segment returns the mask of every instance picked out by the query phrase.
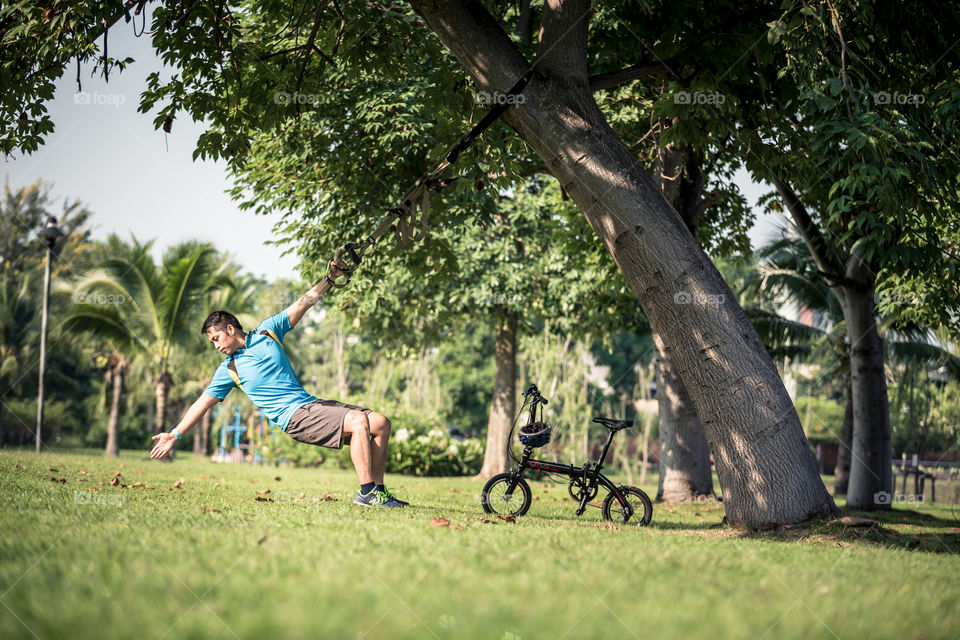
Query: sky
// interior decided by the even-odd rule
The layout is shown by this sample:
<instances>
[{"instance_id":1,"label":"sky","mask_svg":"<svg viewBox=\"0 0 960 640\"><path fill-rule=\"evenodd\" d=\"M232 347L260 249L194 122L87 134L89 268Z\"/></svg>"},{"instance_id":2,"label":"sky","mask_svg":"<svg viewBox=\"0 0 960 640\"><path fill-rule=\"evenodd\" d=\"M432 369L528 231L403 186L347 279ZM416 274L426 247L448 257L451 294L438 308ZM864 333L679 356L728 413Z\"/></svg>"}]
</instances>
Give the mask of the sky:
<instances>
[{"instance_id":1,"label":"sky","mask_svg":"<svg viewBox=\"0 0 960 640\"><path fill-rule=\"evenodd\" d=\"M167 247L192 238L212 242L218 249L227 251L250 272L268 279L296 278L296 255L281 255L285 248L263 244L273 238L272 229L280 215L264 216L240 210L225 192L231 186L224 161L192 160L192 152L204 126L181 117L174 121L170 135L154 129L154 115L138 113L139 97L149 73L163 70L162 62L154 55L148 34L136 39L132 25L119 22L109 33L110 54L118 58L131 57L136 60L121 73L113 71L107 83L100 74L91 78L91 65L81 67L82 93L77 91L75 64L58 80L55 97L47 106L56 128L42 147L31 155L18 154L1 160L0 174L13 190L41 180L52 186L53 214L60 210L62 201L79 199L92 213L93 237L101 239L114 232L125 238L132 234L142 241L154 238L156 258ZM763 191L743 170L735 178L752 205ZM758 223L751 234L754 246L773 231L772 217L758 215Z\"/></svg>"}]
</instances>

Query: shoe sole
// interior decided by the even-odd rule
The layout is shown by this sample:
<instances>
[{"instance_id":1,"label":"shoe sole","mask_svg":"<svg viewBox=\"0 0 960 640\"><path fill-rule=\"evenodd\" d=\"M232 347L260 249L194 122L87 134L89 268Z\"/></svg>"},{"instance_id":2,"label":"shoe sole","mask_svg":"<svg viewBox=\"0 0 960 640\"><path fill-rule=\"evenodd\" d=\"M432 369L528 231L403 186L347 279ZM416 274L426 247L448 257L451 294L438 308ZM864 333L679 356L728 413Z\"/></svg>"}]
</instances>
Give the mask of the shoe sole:
<instances>
[{"instance_id":1,"label":"shoe sole","mask_svg":"<svg viewBox=\"0 0 960 640\"><path fill-rule=\"evenodd\" d=\"M359 501L355 499L353 503L361 506L374 507L378 507L393 508L405 506L406 505L391 505L371 503L367 503Z\"/></svg>"}]
</instances>

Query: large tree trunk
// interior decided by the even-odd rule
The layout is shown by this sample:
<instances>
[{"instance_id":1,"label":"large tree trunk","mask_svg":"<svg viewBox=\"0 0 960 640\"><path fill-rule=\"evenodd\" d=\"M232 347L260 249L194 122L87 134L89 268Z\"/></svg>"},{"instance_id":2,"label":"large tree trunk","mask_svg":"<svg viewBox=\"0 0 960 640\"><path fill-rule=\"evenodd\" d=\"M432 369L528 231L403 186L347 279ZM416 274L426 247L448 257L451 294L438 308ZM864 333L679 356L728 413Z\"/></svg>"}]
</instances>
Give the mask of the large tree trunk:
<instances>
[{"instance_id":1,"label":"large tree trunk","mask_svg":"<svg viewBox=\"0 0 960 640\"><path fill-rule=\"evenodd\" d=\"M126 367L126 363L121 354L113 354L110 359L109 370L109 376L112 387L112 401L107 427L106 456L117 457L119 452L118 443L118 433L119 417Z\"/></svg>"},{"instance_id":2,"label":"large tree trunk","mask_svg":"<svg viewBox=\"0 0 960 640\"><path fill-rule=\"evenodd\" d=\"M890 420L882 344L877 328L874 310L874 277L872 271L855 255L848 261L847 280L850 284L843 285L842 305L850 344L851 392L853 403L853 432L851 452L852 457L847 495L847 505L852 508L867 509L888 509L891 505L893 488Z\"/></svg>"},{"instance_id":3,"label":"large tree trunk","mask_svg":"<svg viewBox=\"0 0 960 640\"><path fill-rule=\"evenodd\" d=\"M774 174L772 180L791 214L819 270L825 274L843 309L850 349L850 393L853 409L853 417L850 470L847 488L847 505L854 508L889 508L892 500L891 435L888 396L885 377L882 345L877 328L874 310L875 270L856 252L840 261L839 250L822 235L791 186Z\"/></svg>"},{"instance_id":4,"label":"large tree trunk","mask_svg":"<svg viewBox=\"0 0 960 640\"><path fill-rule=\"evenodd\" d=\"M516 380L517 317L511 313L497 322L496 330L495 357L496 362L495 381L487 430L487 438L483 464L478 476L485 478L507 471L508 461L509 433L516 408L515 390Z\"/></svg>"},{"instance_id":5,"label":"large tree trunk","mask_svg":"<svg viewBox=\"0 0 960 640\"><path fill-rule=\"evenodd\" d=\"M711 495L713 491L709 447L692 401L669 356L669 350L656 333L653 337L656 351L657 389L660 432L660 474L657 499L669 503L690 501L701 495Z\"/></svg>"},{"instance_id":6,"label":"large tree trunk","mask_svg":"<svg viewBox=\"0 0 960 640\"><path fill-rule=\"evenodd\" d=\"M538 71L524 92L524 103L507 111L503 118L537 153L586 217L616 262L655 330L670 347L675 366L691 395L715 458L728 521L753 526L796 522L837 511L821 480L797 415L776 368L732 292L656 186L606 122L591 93L587 73L586 42L590 7L587 1L546 0L541 23ZM485 91L503 91L527 70L527 62L500 26L479 3L462 0L412 0L412 5Z\"/></svg>"},{"instance_id":7,"label":"large tree trunk","mask_svg":"<svg viewBox=\"0 0 960 640\"><path fill-rule=\"evenodd\" d=\"M653 337L656 352L657 396L658 403L660 452L659 479L657 499L670 503L693 501L697 496L713 494L712 475L709 447L691 398L670 357L670 349L655 333ZM705 182L699 156L690 150L671 144L659 149L655 176L668 202L675 202L677 210L694 239L699 240L699 224L703 209L701 198Z\"/></svg>"},{"instance_id":8,"label":"large tree trunk","mask_svg":"<svg viewBox=\"0 0 960 640\"><path fill-rule=\"evenodd\" d=\"M835 472L835 480L834 495L846 495L848 488L850 470L853 427L853 402L850 378L848 374L845 384L845 409L843 422L839 439L840 441Z\"/></svg>"}]
</instances>

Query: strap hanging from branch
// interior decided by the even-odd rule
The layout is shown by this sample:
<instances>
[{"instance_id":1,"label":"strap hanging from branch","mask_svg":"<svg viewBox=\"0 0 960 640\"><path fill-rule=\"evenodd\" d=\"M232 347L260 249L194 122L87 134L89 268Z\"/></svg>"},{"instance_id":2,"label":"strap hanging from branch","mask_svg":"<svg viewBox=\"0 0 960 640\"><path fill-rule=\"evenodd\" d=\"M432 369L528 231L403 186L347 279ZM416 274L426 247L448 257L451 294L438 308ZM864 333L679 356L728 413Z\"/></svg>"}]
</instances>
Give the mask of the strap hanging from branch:
<instances>
[{"instance_id":1,"label":"strap hanging from branch","mask_svg":"<svg viewBox=\"0 0 960 640\"><path fill-rule=\"evenodd\" d=\"M447 154L434 170L423 174L401 201L401 205L390 210L377 227L366 239L358 243L345 243L335 251L333 261L338 263L347 255L353 263L346 271L346 279L342 284L334 283L337 288L345 287L349 283L352 273L361 262L363 253L377 242L382 235L392 228L399 247L405 250L410 244L424 240L428 227L428 214L431 191L441 191L453 180L441 180L438 176L455 162L463 151L491 125L500 118L507 109L515 103L515 98L521 94L534 74L536 62L535 60L504 96L500 97L481 120L465 134ZM419 234L414 231L419 225ZM417 226L417 215L421 218Z\"/></svg>"}]
</instances>

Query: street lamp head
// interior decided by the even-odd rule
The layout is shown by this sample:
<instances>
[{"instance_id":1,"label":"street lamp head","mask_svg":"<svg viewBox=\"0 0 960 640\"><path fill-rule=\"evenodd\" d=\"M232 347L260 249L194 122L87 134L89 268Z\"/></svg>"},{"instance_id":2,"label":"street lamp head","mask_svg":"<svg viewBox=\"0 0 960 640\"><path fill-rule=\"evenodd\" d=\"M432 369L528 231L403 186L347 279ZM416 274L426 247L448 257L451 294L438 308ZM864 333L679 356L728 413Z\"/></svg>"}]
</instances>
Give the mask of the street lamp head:
<instances>
[{"instance_id":1,"label":"street lamp head","mask_svg":"<svg viewBox=\"0 0 960 640\"><path fill-rule=\"evenodd\" d=\"M46 224L39 234L43 239L48 249L52 250L57 239L65 235L56 225L56 218L53 216L48 216Z\"/></svg>"}]
</instances>

